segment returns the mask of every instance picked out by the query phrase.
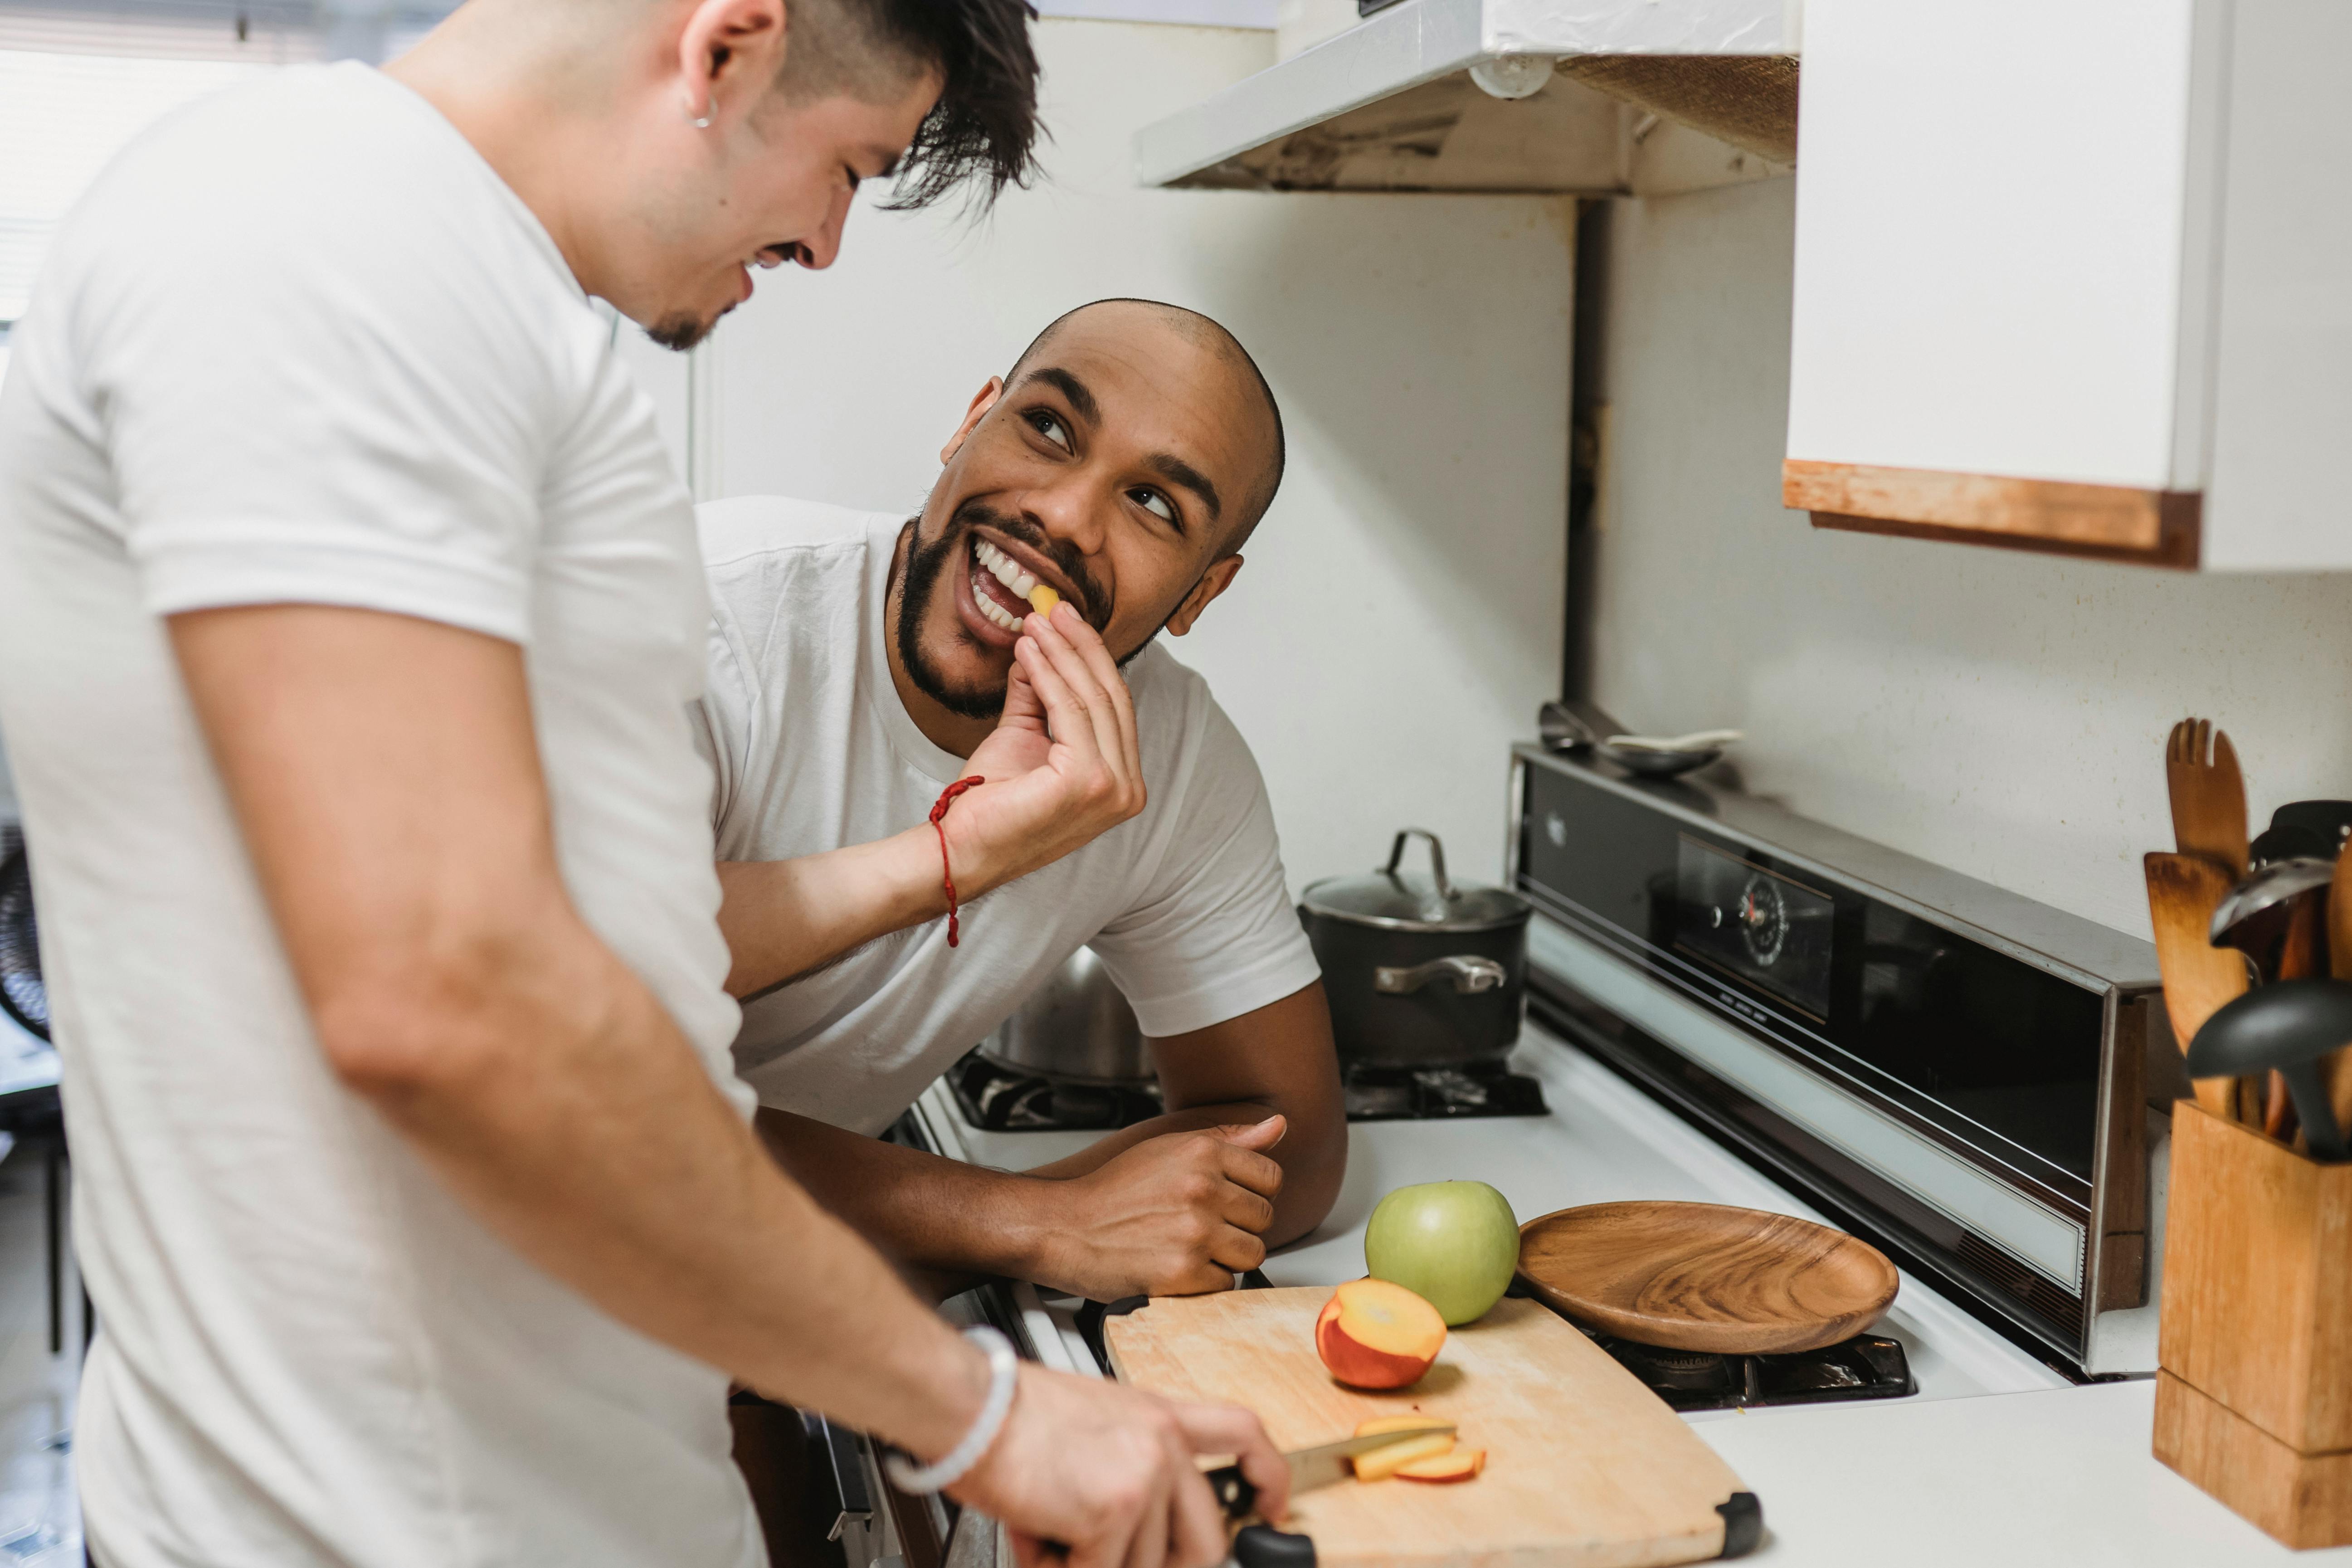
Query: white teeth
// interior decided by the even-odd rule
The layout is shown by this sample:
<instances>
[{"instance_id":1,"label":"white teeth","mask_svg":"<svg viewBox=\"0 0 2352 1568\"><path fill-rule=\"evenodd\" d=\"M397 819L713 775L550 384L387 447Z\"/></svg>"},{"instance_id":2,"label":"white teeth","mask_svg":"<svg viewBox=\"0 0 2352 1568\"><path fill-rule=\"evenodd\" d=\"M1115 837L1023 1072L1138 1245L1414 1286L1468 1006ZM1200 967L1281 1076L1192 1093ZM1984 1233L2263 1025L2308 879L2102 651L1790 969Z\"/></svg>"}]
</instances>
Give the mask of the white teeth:
<instances>
[{"instance_id":1,"label":"white teeth","mask_svg":"<svg viewBox=\"0 0 2352 1568\"><path fill-rule=\"evenodd\" d=\"M1026 599L1038 584L1038 579L1024 570L1007 553L982 540L976 540L974 552L977 559L1020 598Z\"/></svg>"},{"instance_id":2,"label":"white teeth","mask_svg":"<svg viewBox=\"0 0 2352 1568\"><path fill-rule=\"evenodd\" d=\"M976 568L972 574L971 596L983 616L992 624L1009 632L1019 632L1023 622L996 604L981 584L982 570ZM978 549L984 550L990 548L983 543Z\"/></svg>"}]
</instances>

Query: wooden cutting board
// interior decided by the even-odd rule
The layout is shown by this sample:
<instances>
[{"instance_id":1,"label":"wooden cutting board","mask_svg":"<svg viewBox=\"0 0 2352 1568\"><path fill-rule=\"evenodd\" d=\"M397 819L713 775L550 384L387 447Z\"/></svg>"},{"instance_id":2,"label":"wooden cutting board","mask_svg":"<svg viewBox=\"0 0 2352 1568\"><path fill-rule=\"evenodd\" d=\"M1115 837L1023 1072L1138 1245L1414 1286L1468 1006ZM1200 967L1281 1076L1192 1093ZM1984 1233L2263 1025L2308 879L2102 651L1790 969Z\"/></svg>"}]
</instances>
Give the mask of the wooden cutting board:
<instances>
[{"instance_id":1,"label":"wooden cutting board","mask_svg":"<svg viewBox=\"0 0 2352 1568\"><path fill-rule=\"evenodd\" d=\"M1535 1300L1506 1299L1478 1322L1452 1331L1433 1370L1411 1388L1384 1394L1353 1391L1332 1381L1313 1348L1313 1321L1331 1292L1316 1287L1160 1299L1105 1324L1108 1355L1123 1381L1177 1398L1237 1404L1256 1411L1276 1446L1287 1451L1344 1437L1367 1417L1417 1410L1455 1420L1461 1444L1487 1450L1485 1472L1464 1484L1348 1481L1300 1496L1283 1528L1312 1536L1320 1568L1648 1568L1717 1557L1725 1547L1725 1504L1745 1489L1734 1473L1676 1415L1579 1331Z\"/></svg>"}]
</instances>

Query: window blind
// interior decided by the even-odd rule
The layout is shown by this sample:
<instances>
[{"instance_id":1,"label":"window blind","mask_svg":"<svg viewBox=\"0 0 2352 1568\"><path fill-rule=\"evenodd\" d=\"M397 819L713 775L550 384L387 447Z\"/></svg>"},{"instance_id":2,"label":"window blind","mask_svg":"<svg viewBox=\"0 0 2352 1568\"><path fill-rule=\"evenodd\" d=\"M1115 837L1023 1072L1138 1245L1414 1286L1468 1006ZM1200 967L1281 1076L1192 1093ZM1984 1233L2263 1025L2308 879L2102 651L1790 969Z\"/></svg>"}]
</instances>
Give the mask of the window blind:
<instances>
[{"instance_id":1,"label":"window blind","mask_svg":"<svg viewBox=\"0 0 2352 1568\"><path fill-rule=\"evenodd\" d=\"M57 54L206 59L278 65L309 59L354 58L379 63L400 51L454 8L456 0L0 0L0 49Z\"/></svg>"},{"instance_id":2,"label":"window blind","mask_svg":"<svg viewBox=\"0 0 2352 1568\"><path fill-rule=\"evenodd\" d=\"M454 0L0 0L0 355L5 355L8 325L21 315L57 225L103 165L131 138L163 113L260 69L321 58L381 59L400 52L453 7Z\"/></svg>"}]
</instances>

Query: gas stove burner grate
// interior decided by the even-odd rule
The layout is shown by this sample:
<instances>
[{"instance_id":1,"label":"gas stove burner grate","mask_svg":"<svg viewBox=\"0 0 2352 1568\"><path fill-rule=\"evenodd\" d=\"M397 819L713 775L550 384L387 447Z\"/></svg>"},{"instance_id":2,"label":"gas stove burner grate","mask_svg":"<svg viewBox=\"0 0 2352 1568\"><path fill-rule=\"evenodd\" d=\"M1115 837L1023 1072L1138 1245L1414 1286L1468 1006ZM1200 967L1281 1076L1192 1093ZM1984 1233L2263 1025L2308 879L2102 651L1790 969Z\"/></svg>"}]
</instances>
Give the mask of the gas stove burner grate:
<instances>
[{"instance_id":1,"label":"gas stove burner grate","mask_svg":"<svg viewBox=\"0 0 2352 1568\"><path fill-rule=\"evenodd\" d=\"M1815 1351L1773 1354L1714 1354L1663 1348L1592 1333L1592 1340L1674 1409L1687 1411L1906 1397L1918 1391L1901 1342L1886 1337L1865 1334Z\"/></svg>"},{"instance_id":2,"label":"gas stove burner grate","mask_svg":"<svg viewBox=\"0 0 2352 1568\"><path fill-rule=\"evenodd\" d=\"M947 1074L949 1086L965 1120L976 1129L993 1131L1111 1131L1154 1118L1164 1112L1156 1084L1130 1087L1073 1083L1011 1070L988 1060L976 1049L969 1053Z\"/></svg>"},{"instance_id":3,"label":"gas stove burner grate","mask_svg":"<svg viewBox=\"0 0 2352 1568\"><path fill-rule=\"evenodd\" d=\"M1343 1072L1347 1120L1350 1121L1424 1120L1546 1115L1549 1110L1537 1079L1512 1072L1499 1063L1440 1068L1397 1068L1352 1063Z\"/></svg>"}]
</instances>

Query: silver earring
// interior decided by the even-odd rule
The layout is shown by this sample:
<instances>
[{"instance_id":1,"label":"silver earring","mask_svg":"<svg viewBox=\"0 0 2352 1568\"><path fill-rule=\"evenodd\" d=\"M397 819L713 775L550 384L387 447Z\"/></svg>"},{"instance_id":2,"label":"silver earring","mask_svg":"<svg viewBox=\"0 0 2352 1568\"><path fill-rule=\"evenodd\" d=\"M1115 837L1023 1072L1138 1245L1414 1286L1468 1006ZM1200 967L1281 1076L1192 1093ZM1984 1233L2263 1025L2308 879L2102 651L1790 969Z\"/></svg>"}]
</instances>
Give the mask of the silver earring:
<instances>
[{"instance_id":1,"label":"silver earring","mask_svg":"<svg viewBox=\"0 0 2352 1568\"><path fill-rule=\"evenodd\" d=\"M716 110L715 89L709 96L709 104L703 114L698 117L693 114L689 106L687 115L688 123L696 129L709 129L714 121Z\"/></svg>"}]
</instances>

